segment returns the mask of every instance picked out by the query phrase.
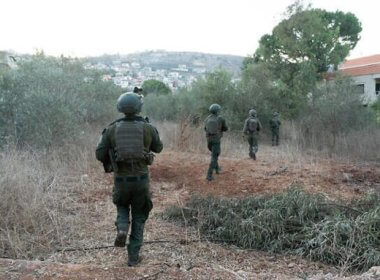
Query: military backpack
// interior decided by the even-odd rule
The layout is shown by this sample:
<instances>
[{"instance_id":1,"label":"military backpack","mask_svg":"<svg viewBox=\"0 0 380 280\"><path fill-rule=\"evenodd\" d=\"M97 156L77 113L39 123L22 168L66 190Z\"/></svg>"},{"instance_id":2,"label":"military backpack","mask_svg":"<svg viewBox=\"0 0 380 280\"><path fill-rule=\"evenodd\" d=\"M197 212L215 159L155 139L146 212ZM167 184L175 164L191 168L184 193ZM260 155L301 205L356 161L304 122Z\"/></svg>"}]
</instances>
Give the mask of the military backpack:
<instances>
[{"instance_id":1,"label":"military backpack","mask_svg":"<svg viewBox=\"0 0 380 280\"><path fill-rule=\"evenodd\" d=\"M215 115L210 115L207 119L205 127L206 127L206 132L210 135L215 135L219 133L219 121L217 116Z\"/></svg>"},{"instance_id":2,"label":"military backpack","mask_svg":"<svg viewBox=\"0 0 380 280\"><path fill-rule=\"evenodd\" d=\"M249 118L248 120L247 127L249 132L256 132L258 128L258 120L255 118Z\"/></svg>"}]
</instances>

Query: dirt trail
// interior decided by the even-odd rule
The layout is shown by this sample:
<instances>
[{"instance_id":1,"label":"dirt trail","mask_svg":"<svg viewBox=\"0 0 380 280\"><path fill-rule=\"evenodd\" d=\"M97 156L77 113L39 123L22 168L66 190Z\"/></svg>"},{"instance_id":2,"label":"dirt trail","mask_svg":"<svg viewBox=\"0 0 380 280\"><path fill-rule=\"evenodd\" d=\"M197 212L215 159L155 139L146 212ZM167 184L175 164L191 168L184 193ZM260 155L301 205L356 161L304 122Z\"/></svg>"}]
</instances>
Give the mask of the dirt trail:
<instances>
[{"instance_id":1,"label":"dirt trail","mask_svg":"<svg viewBox=\"0 0 380 280\"><path fill-rule=\"evenodd\" d=\"M322 161L317 164L295 164L272 161L266 158L255 161L248 158L242 159L220 158L220 164L223 170L221 175L215 175L215 180L211 182L205 180L209 157L187 153L167 152L160 156L158 161L152 168L152 178L157 181L168 182L174 182L178 188L184 188L206 194L226 196L244 196L248 194L267 193L273 193L281 191L292 185L297 185L311 192L322 192L334 199L350 199L358 197L370 189L380 190L380 166L358 166L327 161Z\"/></svg>"},{"instance_id":2,"label":"dirt trail","mask_svg":"<svg viewBox=\"0 0 380 280\"><path fill-rule=\"evenodd\" d=\"M213 182L206 182L205 177L209 156L169 151L158 156L151 170L154 210L146 225L145 240L170 240L174 242L145 244L142 249L143 260L141 265L135 268L127 268L126 263L127 255L125 249L112 249L52 253L41 261L24 261L0 259L0 279L375 279L362 276L343 278L338 277L339 269L293 256L270 255L264 252L241 250L233 246L221 245L208 242L196 242L187 244L176 241L200 238L196 229L182 227L164 221L157 215L170 205L184 203L194 193L208 194L224 196L244 196L248 194L271 193L281 191L294 184L312 192L322 192L334 199L355 199L369 190L380 191L380 167L372 165L357 166L340 164L327 161L320 163L286 163L274 160L272 155L263 153L257 161L221 157L220 161L223 171ZM100 169L89 176L91 188L79 193L73 208L82 215L77 214L83 225L77 239L72 241L69 247L88 247L112 244L115 235L114 226L115 208L111 202L112 178L109 174L104 176Z\"/></svg>"}]
</instances>

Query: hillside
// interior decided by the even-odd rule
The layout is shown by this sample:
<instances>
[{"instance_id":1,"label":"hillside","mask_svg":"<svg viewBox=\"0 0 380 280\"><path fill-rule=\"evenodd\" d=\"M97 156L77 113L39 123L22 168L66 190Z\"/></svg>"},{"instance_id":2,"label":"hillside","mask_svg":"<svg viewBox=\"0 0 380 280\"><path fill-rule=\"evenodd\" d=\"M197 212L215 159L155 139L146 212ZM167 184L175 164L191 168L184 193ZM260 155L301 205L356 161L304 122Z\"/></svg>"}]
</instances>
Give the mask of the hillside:
<instances>
[{"instance_id":1,"label":"hillside","mask_svg":"<svg viewBox=\"0 0 380 280\"><path fill-rule=\"evenodd\" d=\"M134 62L138 63L143 67L151 67L155 69L163 69L167 70L178 67L180 65L186 65L189 70L200 69L204 68L207 71L211 71L219 67L222 67L235 74L239 74L244 57L231 55L224 55L203 53L191 52L173 52L163 51L150 51L135 53L124 55L120 54L114 55L105 55L98 57L87 58L92 62L100 62L109 65L116 61L125 62Z\"/></svg>"}]
</instances>

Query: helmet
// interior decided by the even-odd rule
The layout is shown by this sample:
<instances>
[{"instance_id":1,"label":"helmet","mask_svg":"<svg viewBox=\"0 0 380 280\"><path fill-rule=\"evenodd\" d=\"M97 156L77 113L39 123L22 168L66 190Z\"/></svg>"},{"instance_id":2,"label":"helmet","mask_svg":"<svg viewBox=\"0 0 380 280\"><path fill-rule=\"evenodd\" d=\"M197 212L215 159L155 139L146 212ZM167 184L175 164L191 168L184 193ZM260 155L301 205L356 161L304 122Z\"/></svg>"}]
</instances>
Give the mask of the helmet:
<instances>
[{"instance_id":1,"label":"helmet","mask_svg":"<svg viewBox=\"0 0 380 280\"><path fill-rule=\"evenodd\" d=\"M140 112L143 104L142 97L142 96L132 92L126 92L128 93L124 93L118 98L117 103L117 108L119 112L126 114L136 114Z\"/></svg>"},{"instance_id":2,"label":"helmet","mask_svg":"<svg viewBox=\"0 0 380 280\"><path fill-rule=\"evenodd\" d=\"M253 117L256 117L257 113L255 109L251 109L249 112L249 115Z\"/></svg>"},{"instance_id":3,"label":"helmet","mask_svg":"<svg viewBox=\"0 0 380 280\"><path fill-rule=\"evenodd\" d=\"M221 110L221 106L218 104L212 104L209 108L209 112L213 114L216 114Z\"/></svg>"},{"instance_id":4,"label":"helmet","mask_svg":"<svg viewBox=\"0 0 380 280\"><path fill-rule=\"evenodd\" d=\"M274 112L273 115L275 117L276 117L280 114L278 112Z\"/></svg>"}]
</instances>

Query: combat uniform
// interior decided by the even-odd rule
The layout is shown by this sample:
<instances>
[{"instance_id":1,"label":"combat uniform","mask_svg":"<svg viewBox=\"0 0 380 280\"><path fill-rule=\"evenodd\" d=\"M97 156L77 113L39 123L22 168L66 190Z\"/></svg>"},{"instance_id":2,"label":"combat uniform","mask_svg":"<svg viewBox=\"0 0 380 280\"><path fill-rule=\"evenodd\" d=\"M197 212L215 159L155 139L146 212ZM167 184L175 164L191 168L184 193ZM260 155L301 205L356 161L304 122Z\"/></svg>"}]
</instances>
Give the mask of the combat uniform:
<instances>
[{"instance_id":1,"label":"combat uniform","mask_svg":"<svg viewBox=\"0 0 380 280\"><path fill-rule=\"evenodd\" d=\"M252 110L250 112L250 117L246 119L244 125L243 129L243 133L247 136L247 138L249 145L249 155L252 159L256 160L256 154L258 151L258 132L261 130L262 126L258 118L257 117L255 112L251 112Z\"/></svg>"},{"instance_id":2,"label":"combat uniform","mask_svg":"<svg viewBox=\"0 0 380 280\"><path fill-rule=\"evenodd\" d=\"M219 174L221 170L218 162L218 158L220 154L221 150L221 139L223 135L223 132L227 131L228 129L226 122L224 118L213 113L206 118L205 123L205 128L208 148L211 153L211 159L206 177L209 181L213 180L213 171L215 170L216 174ZM217 128L215 131L211 132L208 130L207 125L211 119L215 120L217 124Z\"/></svg>"},{"instance_id":3,"label":"combat uniform","mask_svg":"<svg viewBox=\"0 0 380 280\"><path fill-rule=\"evenodd\" d=\"M281 123L279 119L278 118L278 114L274 113L272 118L269 123L270 123L270 126L272 134L272 146L279 145L279 130Z\"/></svg>"},{"instance_id":4,"label":"combat uniform","mask_svg":"<svg viewBox=\"0 0 380 280\"><path fill-rule=\"evenodd\" d=\"M117 228L118 235L115 241L115 246L125 247L126 234L128 233L130 220L130 210L131 212L131 230L128 247L128 264L136 264L139 259L139 252L143 242L143 235L145 223L153 206L149 186L149 173L148 166L153 160L153 156L152 152L158 153L162 151L163 146L156 128L141 117L136 115L130 115L111 124L104 130L96 149L96 158L106 165L110 162L112 166L107 169L113 169L114 175L114 185L112 194L113 202L117 208L117 216L115 224ZM124 160L118 160L117 146L136 146L141 145L146 153L143 158ZM141 133L135 132L128 136L128 127L136 127L140 128ZM129 139L127 143L123 143L123 137ZM135 138L141 139L141 141L134 141ZM122 127L126 127L123 132ZM136 137L132 134L135 133Z\"/></svg>"}]
</instances>

